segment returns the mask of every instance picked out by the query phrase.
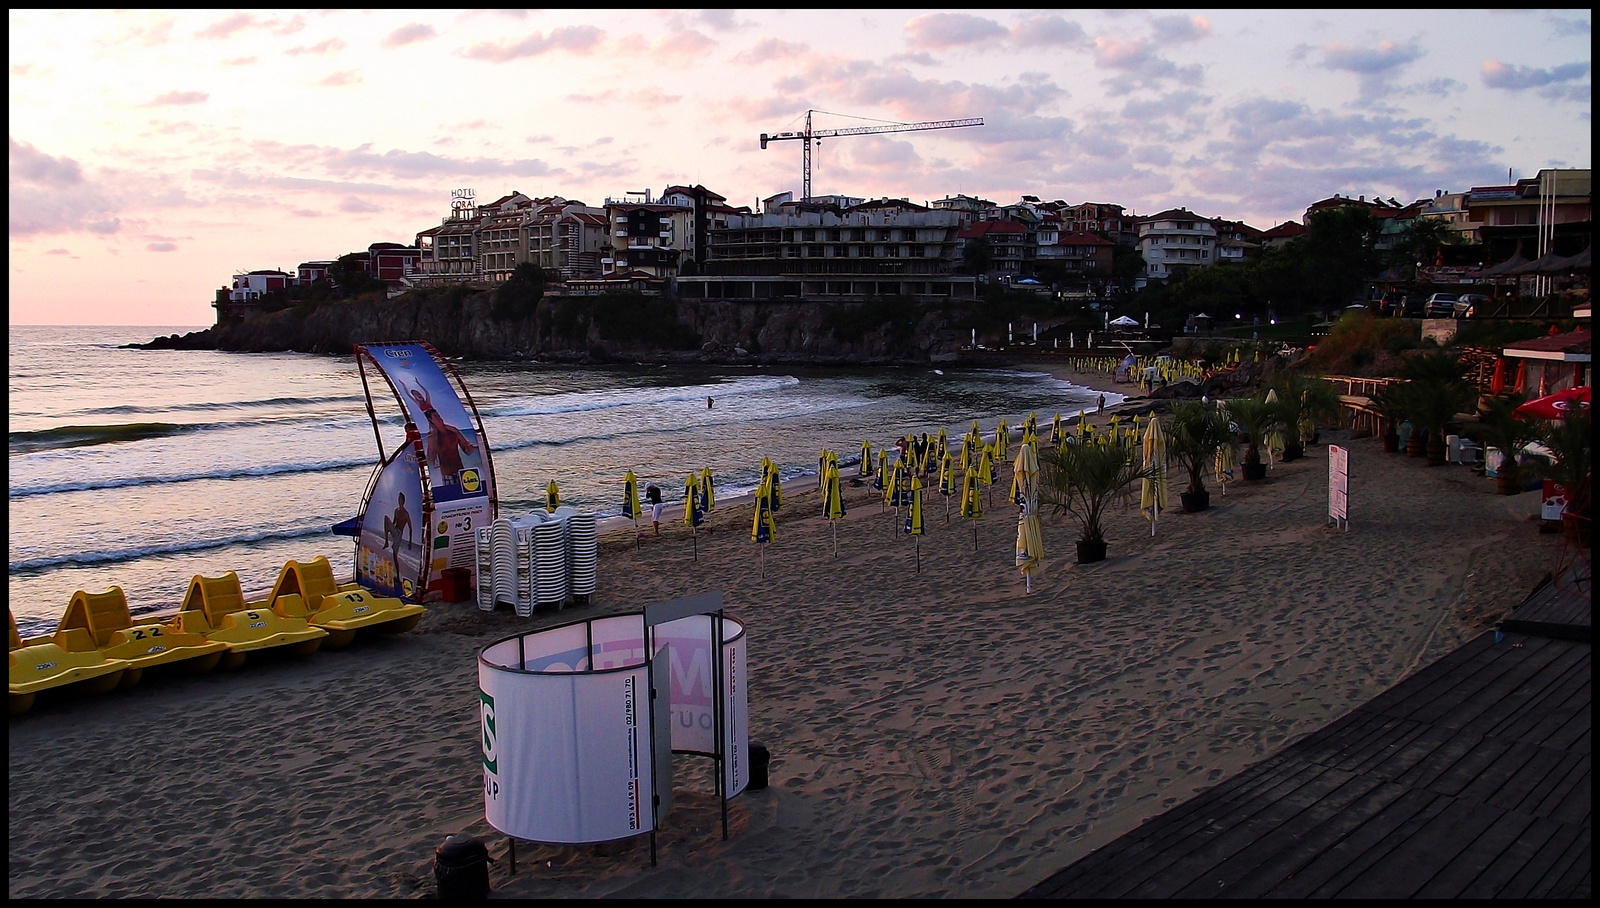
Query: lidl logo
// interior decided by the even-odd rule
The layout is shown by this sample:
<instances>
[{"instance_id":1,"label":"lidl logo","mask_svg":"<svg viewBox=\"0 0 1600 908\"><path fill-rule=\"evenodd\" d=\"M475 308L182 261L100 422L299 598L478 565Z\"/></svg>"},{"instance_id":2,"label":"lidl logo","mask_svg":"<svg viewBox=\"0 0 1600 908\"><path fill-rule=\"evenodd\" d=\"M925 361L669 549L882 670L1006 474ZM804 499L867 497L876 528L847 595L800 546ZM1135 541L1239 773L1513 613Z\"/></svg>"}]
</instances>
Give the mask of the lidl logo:
<instances>
[{"instance_id":1,"label":"lidl logo","mask_svg":"<svg viewBox=\"0 0 1600 908\"><path fill-rule=\"evenodd\" d=\"M402 587L403 595L408 598L412 596L414 592L414 583L409 579L402 579Z\"/></svg>"},{"instance_id":2,"label":"lidl logo","mask_svg":"<svg viewBox=\"0 0 1600 908\"><path fill-rule=\"evenodd\" d=\"M477 469L466 469L461 472L460 477L460 486L464 492L475 492L480 490L481 483Z\"/></svg>"},{"instance_id":3,"label":"lidl logo","mask_svg":"<svg viewBox=\"0 0 1600 908\"><path fill-rule=\"evenodd\" d=\"M438 525L437 532L442 534L448 532L449 527L446 521L441 520Z\"/></svg>"}]
</instances>

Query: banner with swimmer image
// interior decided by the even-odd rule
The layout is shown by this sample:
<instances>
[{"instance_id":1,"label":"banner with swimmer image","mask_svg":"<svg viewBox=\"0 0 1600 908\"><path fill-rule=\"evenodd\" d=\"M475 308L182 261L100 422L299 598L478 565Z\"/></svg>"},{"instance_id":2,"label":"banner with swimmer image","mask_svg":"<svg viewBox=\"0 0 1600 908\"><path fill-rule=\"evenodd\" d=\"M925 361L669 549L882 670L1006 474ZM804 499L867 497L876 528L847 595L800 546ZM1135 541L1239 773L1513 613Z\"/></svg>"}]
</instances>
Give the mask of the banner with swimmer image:
<instances>
[{"instance_id":1,"label":"banner with swimmer image","mask_svg":"<svg viewBox=\"0 0 1600 908\"><path fill-rule=\"evenodd\" d=\"M475 570L474 543L476 527L491 524L497 511L493 470L482 422L458 376L426 342L356 345L355 351L379 447L380 463L366 495L357 539L356 580L369 588L415 602L440 585L446 568ZM369 364L385 380L404 418L406 434L394 452L385 452L383 417L395 412L390 404L376 400L368 372Z\"/></svg>"}]
</instances>

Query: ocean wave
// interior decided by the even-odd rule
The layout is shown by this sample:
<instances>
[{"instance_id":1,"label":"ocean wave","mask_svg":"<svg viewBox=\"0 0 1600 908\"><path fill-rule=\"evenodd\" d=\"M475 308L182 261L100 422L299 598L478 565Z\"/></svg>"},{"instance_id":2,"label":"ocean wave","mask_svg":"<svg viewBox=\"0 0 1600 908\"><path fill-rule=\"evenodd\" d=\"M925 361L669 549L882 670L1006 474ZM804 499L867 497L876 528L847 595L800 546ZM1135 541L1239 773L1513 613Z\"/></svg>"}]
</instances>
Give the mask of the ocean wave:
<instances>
[{"instance_id":1,"label":"ocean wave","mask_svg":"<svg viewBox=\"0 0 1600 908\"><path fill-rule=\"evenodd\" d=\"M172 436L205 428L204 425L180 424L160 422L103 425L72 425L39 430L9 432L9 449L11 453L25 453L132 441Z\"/></svg>"},{"instance_id":2,"label":"ocean wave","mask_svg":"<svg viewBox=\"0 0 1600 908\"><path fill-rule=\"evenodd\" d=\"M305 397L280 397L252 400L209 402L199 402L158 406L120 405L85 409L76 412L85 415L130 415L173 412L208 412L304 406L316 406L341 403L358 404L364 412L366 398L358 393L336 395Z\"/></svg>"},{"instance_id":3,"label":"ocean wave","mask_svg":"<svg viewBox=\"0 0 1600 908\"><path fill-rule=\"evenodd\" d=\"M42 556L9 563L9 573L13 575L39 572L66 565L101 564L126 562L154 556L200 552L236 545L244 545L301 538L318 535L330 535L334 520L330 519L325 523L224 536L113 549L91 550L68 554Z\"/></svg>"},{"instance_id":4,"label":"ocean wave","mask_svg":"<svg viewBox=\"0 0 1600 908\"><path fill-rule=\"evenodd\" d=\"M251 467L233 467L195 473L164 476L126 476L113 478L41 483L33 486L12 484L9 490L9 498L16 499L49 494L123 488L148 485L159 485L207 480L221 480L303 473L322 472L359 467L373 468L377 463L376 455L369 458L263 465Z\"/></svg>"},{"instance_id":5,"label":"ocean wave","mask_svg":"<svg viewBox=\"0 0 1600 908\"><path fill-rule=\"evenodd\" d=\"M483 417L533 416L553 415L704 400L707 396L728 398L771 391L800 384L800 380L792 376L772 376L768 377L742 378L720 384L712 384L561 393L520 403L507 402L479 408Z\"/></svg>"}]
</instances>

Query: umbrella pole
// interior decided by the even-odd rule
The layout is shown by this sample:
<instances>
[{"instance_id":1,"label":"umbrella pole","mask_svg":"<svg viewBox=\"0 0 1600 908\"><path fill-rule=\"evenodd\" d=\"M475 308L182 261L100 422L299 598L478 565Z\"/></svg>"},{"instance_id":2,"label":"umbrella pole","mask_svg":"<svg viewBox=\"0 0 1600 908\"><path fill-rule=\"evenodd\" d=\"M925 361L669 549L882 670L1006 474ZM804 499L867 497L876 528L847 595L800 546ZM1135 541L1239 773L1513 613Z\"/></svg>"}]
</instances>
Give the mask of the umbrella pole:
<instances>
[{"instance_id":1,"label":"umbrella pole","mask_svg":"<svg viewBox=\"0 0 1600 908\"><path fill-rule=\"evenodd\" d=\"M915 572L920 575L920 537L918 537L915 546L916 557L915 566L916 564Z\"/></svg>"},{"instance_id":2,"label":"umbrella pole","mask_svg":"<svg viewBox=\"0 0 1600 908\"><path fill-rule=\"evenodd\" d=\"M764 542L761 548L760 575L764 580L765 552L766 545Z\"/></svg>"},{"instance_id":3,"label":"umbrella pole","mask_svg":"<svg viewBox=\"0 0 1600 908\"><path fill-rule=\"evenodd\" d=\"M633 518L633 523L636 539L636 551L642 550L642 536L637 532L638 522L637 518Z\"/></svg>"},{"instance_id":4,"label":"umbrella pole","mask_svg":"<svg viewBox=\"0 0 1600 908\"><path fill-rule=\"evenodd\" d=\"M833 535L833 542L834 554L837 559L838 555L837 534L837 520L831 520Z\"/></svg>"},{"instance_id":5,"label":"umbrella pole","mask_svg":"<svg viewBox=\"0 0 1600 908\"><path fill-rule=\"evenodd\" d=\"M694 559L696 563L698 560L698 548L697 527L692 527L692 534L694 550Z\"/></svg>"},{"instance_id":6,"label":"umbrella pole","mask_svg":"<svg viewBox=\"0 0 1600 908\"><path fill-rule=\"evenodd\" d=\"M976 521L974 521L973 528L974 550L975 554L978 552L977 533L977 528Z\"/></svg>"}]
</instances>

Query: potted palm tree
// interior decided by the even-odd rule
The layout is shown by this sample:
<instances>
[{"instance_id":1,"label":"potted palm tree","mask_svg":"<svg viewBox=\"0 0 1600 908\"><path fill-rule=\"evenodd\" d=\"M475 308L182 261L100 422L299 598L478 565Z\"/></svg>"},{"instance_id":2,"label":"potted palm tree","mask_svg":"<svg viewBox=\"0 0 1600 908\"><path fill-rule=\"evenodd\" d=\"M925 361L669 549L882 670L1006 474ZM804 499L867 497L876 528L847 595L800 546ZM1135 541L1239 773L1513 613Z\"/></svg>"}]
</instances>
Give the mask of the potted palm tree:
<instances>
[{"instance_id":1,"label":"potted palm tree","mask_svg":"<svg viewBox=\"0 0 1600 908\"><path fill-rule=\"evenodd\" d=\"M1054 447L1047 446L1038 453L1040 468L1040 502L1052 507L1056 513L1070 513L1080 521L1081 532L1077 545L1077 560L1081 565L1105 560L1107 548L1103 523L1107 510L1113 503L1124 502L1130 497L1132 485L1152 474L1153 470L1145 468L1133 447L1114 442L1085 441L1080 443L1070 442Z\"/></svg>"},{"instance_id":2,"label":"potted palm tree","mask_svg":"<svg viewBox=\"0 0 1600 908\"><path fill-rule=\"evenodd\" d=\"M1447 450L1445 440L1446 427L1459 413L1474 409L1478 398L1476 387L1467 379L1459 357L1450 351L1427 354L1410 359L1401 370L1403 376L1410 379L1405 394L1414 425L1428 430L1425 451L1429 466L1445 464Z\"/></svg>"},{"instance_id":3,"label":"potted palm tree","mask_svg":"<svg viewBox=\"0 0 1600 908\"><path fill-rule=\"evenodd\" d=\"M1496 472L1496 487L1499 494L1510 495L1521 491L1521 482L1518 455L1528 444L1540 440L1539 427L1533 422L1515 415L1515 409L1525 401L1525 395L1515 394L1503 397L1485 398L1478 424L1467 433L1487 449L1493 447L1503 454L1503 459Z\"/></svg>"},{"instance_id":4,"label":"potted palm tree","mask_svg":"<svg viewBox=\"0 0 1600 908\"><path fill-rule=\"evenodd\" d=\"M1383 425L1382 443L1385 453L1396 453L1400 452L1399 425L1408 418L1405 407L1403 384L1393 383L1385 386L1369 395L1369 400L1372 407L1378 414Z\"/></svg>"},{"instance_id":5,"label":"potted palm tree","mask_svg":"<svg viewBox=\"0 0 1600 908\"><path fill-rule=\"evenodd\" d=\"M1590 545L1590 502L1592 449L1590 413L1581 411L1570 411L1566 419L1544 422L1539 428L1538 439L1552 454L1535 458L1527 467L1539 477L1559 484L1566 490L1567 502L1562 514L1562 521L1570 538L1584 546Z\"/></svg>"},{"instance_id":6,"label":"potted palm tree","mask_svg":"<svg viewBox=\"0 0 1600 908\"><path fill-rule=\"evenodd\" d=\"M1283 408L1281 416L1285 438L1284 461L1297 460L1304 455L1304 448L1317 438L1317 421L1337 418L1341 401L1338 392L1328 383L1320 378L1289 374L1273 384Z\"/></svg>"},{"instance_id":7,"label":"potted palm tree","mask_svg":"<svg viewBox=\"0 0 1600 908\"><path fill-rule=\"evenodd\" d=\"M1219 448L1234 445L1234 440L1228 426L1228 417L1217 409L1197 401L1181 400L1173 404L1166 424L1168 457L1188 472L1188 490L1179 494L1183 510L1191 514L1209 508L1209 494L1204 485L1203 478Z\"/></svg>"},{"instance_id":8,"label":"potted palm tree","mask_svg":"<svg viewBox=\"0 0 1600 908\"><path fill-rule=\"evenodd\" d=\"M1233 400L1227 403L1227 413L1243 437L1245 446L1245 454L1241 462L1242 477L1246 480L1260 480L1265 478L1266 466L1262 461L1261 453L1269 433L1280 426L1282 404L1275 402L1268 402L1264 396L1257 396Z\"/></svg>"}]
</instances>

